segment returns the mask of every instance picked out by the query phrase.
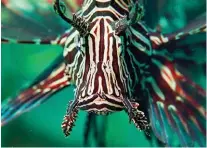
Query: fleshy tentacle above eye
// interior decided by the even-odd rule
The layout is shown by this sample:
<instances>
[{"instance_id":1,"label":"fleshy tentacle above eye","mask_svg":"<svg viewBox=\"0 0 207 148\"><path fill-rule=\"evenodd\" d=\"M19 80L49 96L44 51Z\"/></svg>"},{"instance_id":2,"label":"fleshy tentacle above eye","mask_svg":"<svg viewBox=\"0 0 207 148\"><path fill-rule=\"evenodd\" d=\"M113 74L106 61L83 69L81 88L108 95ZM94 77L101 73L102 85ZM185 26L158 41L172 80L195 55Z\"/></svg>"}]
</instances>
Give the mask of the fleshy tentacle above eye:
<instances>
[{"instance_id":1,"label":"fleshy tentacle above eye","mask_svg":"<svg viewBox=\"0 0 207 148\"><path fill-rule=\"evenodd\" d=\"M138 1L133 2L132 0L132 2L129 6L129 12L128 16L126 16L118 21L114 22L113 23L112 25L114 29L116 34L118 34L125 30L125 29L131 25L136 23L140 21L143 18L144 14L144 8L142 2Z\"/></svg>"},{"instance_id":2,"label":"fleshy tentacle above eye","mask_svg":"<svg viewBox=\"0 0 207 148\"><path fill-rule=\"evenodd\" d=\"M65 14L66 9L65 5L58 0L55 0L53 7L54 5L54 9L60 17L68 23L70 24L79 31L80 35L83 37L87 35L88 35L89 31L89 23L82 17L77 16L77 14L75 14L73 15L73 19L68 18Z\"/></svg>"}]
</instances>

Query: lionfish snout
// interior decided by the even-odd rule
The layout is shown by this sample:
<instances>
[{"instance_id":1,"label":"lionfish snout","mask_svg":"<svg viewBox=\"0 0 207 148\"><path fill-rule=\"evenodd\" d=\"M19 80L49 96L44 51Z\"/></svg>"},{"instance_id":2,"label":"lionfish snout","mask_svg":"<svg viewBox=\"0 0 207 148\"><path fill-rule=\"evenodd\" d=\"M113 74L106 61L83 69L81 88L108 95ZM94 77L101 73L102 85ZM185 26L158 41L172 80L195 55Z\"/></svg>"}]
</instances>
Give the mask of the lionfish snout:
<instances>
[{"instance_id":1,"label":"lionfish snout","mask_svg":"<svg viewBox=\"0 0 207 148\"><path fill-rule=\"evenodd\" d=\"M77 95L78 105L79 108L84 110L98 114L107 114L111 112L118 111L122 110L124 106L123 105L122 100L123 96L120 88L117 83L118 82L114 82L110 79L108 79L108 77L100 72L97 71L98 75L97 73L96 75L89 72L88 80L84 82L84 84L80 87Z\"/></svg>"},{"instance_id":2,"label":"lionfish snout","mask_svg":"<svg viewBox=\"0 0 207 148\"><path fill-rule=\"evenodd\" d=\"M103 94L105 93L100 94L94 94L81 99L79 101L78 107L83 110L94 113L101 115L108 115L110 113L117 111L121 111L123 108L124 107L122 101L117 97L111 95Z\"/></svg>"}]
</instances>

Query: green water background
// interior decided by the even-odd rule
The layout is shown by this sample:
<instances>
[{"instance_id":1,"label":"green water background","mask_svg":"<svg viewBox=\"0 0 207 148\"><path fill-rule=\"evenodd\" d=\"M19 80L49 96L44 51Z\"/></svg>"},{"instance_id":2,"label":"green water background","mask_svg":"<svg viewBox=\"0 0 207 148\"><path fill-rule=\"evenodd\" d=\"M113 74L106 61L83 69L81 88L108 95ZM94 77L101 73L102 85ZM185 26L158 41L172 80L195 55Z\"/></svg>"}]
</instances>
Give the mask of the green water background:
<instances>
[{"instance_id":1,"label":"green water background","mask_svg":"<svg viewBox=\"0 0 207 148\"><path fill-rule=\"evenodd\" d=\"M63 116L65 113L67 104L69 100L73 99L73 88L67 88L53 96L45 103L29 112L22 115L6 125L2 129L2 146L15 146L27 147L32 146L36 147L40 146L42 147L51 146L55 147L66 146L83 146L83 134L86 116L86 112L81 111L79 114L78 119L71 135L69 138L65 138L60 127ZM62 48L56 46L36 45L1 44L1 61L2 63L1 68L2 72L1 74L2 84L1 93L2 100L14 94L25 85L30 82L48 66L55 57L62 53ZM137 130L133 124L129 124L128 116L123 112L117 112L107 117L107 128L99 131L106 130L106 146L150 146L149 142L145 138L143 134ZM188 4L180 3L175 6L173 0L168 0L169 3L166 9L178 16L174 26L173 23L167 24L164 18L160 20L165 32L170 32L182 27L197 14L205 12L205 7L201 5L199 0L189 0ZM201 70L197 69L193 72L194 67L192 67L192 71L190 73L196 82L205 88L205 76L200 76ZM90 141L94 147L95 146L95 142L91 135ZM103 117L99 116L99 120L104 120ZM188 8L185 12L183 8ZM153 18L149 18L147 19L152 20ZM102 135L102 132L98 133Z\"/></svg>"}]
</instances>

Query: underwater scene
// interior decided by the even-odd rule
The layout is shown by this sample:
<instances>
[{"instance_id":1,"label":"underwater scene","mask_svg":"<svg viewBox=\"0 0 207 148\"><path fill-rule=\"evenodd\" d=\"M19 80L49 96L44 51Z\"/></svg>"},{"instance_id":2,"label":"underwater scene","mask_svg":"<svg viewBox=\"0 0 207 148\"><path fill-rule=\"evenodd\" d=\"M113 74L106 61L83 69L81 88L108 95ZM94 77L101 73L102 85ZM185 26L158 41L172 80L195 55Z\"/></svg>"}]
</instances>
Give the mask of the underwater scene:
<instances>
[{"instance_id":1,"label":"underwater scene","mask_svg":"<svg viewBox=\"0 0 207 148\"><path fill-rule=\"evenodd\" d=\"M2 147L206 147L206 0L1 0L1 141Z\"/></svg>"}]
</instances>

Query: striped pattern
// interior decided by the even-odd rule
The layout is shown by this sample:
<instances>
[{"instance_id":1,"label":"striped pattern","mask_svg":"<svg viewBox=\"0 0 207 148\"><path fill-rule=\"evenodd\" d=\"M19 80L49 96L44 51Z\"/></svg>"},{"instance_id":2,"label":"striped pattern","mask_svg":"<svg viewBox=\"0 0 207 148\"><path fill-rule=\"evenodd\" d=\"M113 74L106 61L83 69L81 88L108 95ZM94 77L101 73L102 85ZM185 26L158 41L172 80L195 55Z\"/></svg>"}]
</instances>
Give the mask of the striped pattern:
<instances>
[{"instance_id":1,"label":"striped pattern","mask_svg":"<svg viewBox=\"0 0 207 148\"><path fill-rule=\"evenodd\" d=\"M131 88L138 83L138 74L136 69L141 67L140 59L137 59L134 55L140 52L142 56L149 56L151 53L151 47L148 36L146 35L147 31L143 24L139 23L129 28L127 35L121 36L116 35L113 27L113 23L125 17L128 13L128 1L121 0L117 1L105 0L97 0L95 1L89 0L85 1L81 11L77 12L79 16L83 16L90 24L90 32L89 36L85 38L81 38L78 32L74 29L72 30L72 34L67 38L64 51L64 56L66 60L68 72L67 73L72 76L72 80L77 87L75 95L79 102L79 108L90 112L94 112L100 114L106 114L110 112L122 110L124 108L123 99L131 98L132 92ZM133 51L129 48L126 54L123 38L127 38L128 44L133 47ZM125 54L130 55L131 62L125 61ZM132 65L134 71L128 70L129 64ZM136 77L137 81L133 82L130 75Z\"/></svg>"},{"instance_id":2,"label":"striped pattern","mask_svg":"<svg viewBox=\"0 0 207 148\"><path fill-rule=\"evenodd\" d=\"M178 145L186 147L197 145L204 147L206 146L206 105L206 93L203 89L183 75L186 73L186 70L191 70L191 66L188 66L189 62L185 59L195 55L186 54L195 48L198 49L198 52L205 50L206 47L198 48L200 44L202 45L206 38L201 38L202 34L205 36L206 28L205 16L196 21L188 25L184 28L174 33L162 35L162 34L157 32L148 34L152 43L153 49L153 53L151 57L149 71L151 76L146 79L146 86L149 92L149 118L151 122L151 126L153 131L157 138L168 146L178 146ZM180 51L185 53L181 60L180 64L177 59L177 57L172 55ZM192 41L187 39L192 35L195 39L197 35L200 40L195 43L193 41L187 44L186 42ZM181 64L187 62L188 69ZM197 66L197 58L192 66Z\"/></svg>"},{"instance_id":3,"label":"striped pattern","mask_svg":"<svg viewBox=\"0 0 207 148\"><path fill-rule=\"evenodd\" d=\"M63 131L67 137L70 134L78 113L79 109L81 109L98 114L105 114L125 109L129 116L137 128L146 132L149 127L148 121L145 116L150 120L152 129L158 139L168 146L173 146L173 140L175 137L181 146L192 146L195 141L200 146L206 146L205 140L206 122L206 95L205 91L185 77L176 67L176 60L173 56L169 56L169 51L178 46L172 46L188 36L194 35L202 32L206 32L206 24L201 21L178 32L167 35L162 35L155 33L149 33L148 30L142 22L134 22L128 25L117 35L114 29L114 22L119 22L131 14L133 9L128 10L129 5L135 4L137 0L85 0L82 9L76 14L85 19L90 23L89 30L89 35L85 37L81 37L78 31L74 27L61 36L55 39L42 41L38 40L28 41L14 41L18 43L49 44L57 44L65 46L64 51L65 65L62 60L53 65L50 70L40 77L30 86L23 91L14 99L2 105L2 123L4 124L15 117L45 101L47 97L51 95L72 83L76 86L75 99L69 102L68 108L62 124ZM6 42L10 42L7 38L2 40Z\"/></svg>"},{"instance_id":4,"label":"striped pattern","mask_svg":"<svg viewBox=\"0 0 207 148\"><path fill-rule=\"evenodd\" d=\"M200 87L195 84L182 75L175 67L173 62L166 58L161 56L157 55L153 57L151 68L153 75L146 80L146 85L149 90L150 94L150 107L149 116L152 124L152 128L155 134L160 140L169 145L174 145L173 140L174 136L178 137L179 144L186 146L193 146L196 141L200 146L204 146L205 142L203 138L199 139L195 134L196 133L201 137L205 137L205 131L206 109L204 104L206 98L206 94L204 90ZM172 132L174 134L168 134ZM162 131L159 130L162 129Z\"/></svg>"},{"instance_id":5,"label":"striped pattern","mask_svg":"<svg viewBox=\"0 0 207 148\"><path fill-rule=\"evenodd\" d=\"M69 81L71 77L66 76L64 70L65 72L65 64L63 63L58 63L58 65L52 65L53 67L52 71L49 70L47 71L37 79L29 86L19 93L16 97L8 99L4 102L2 103L1 112L1 125L3 125L7 123L14 118L17 117L23 113L28 111L37 106L38 106L48 99L49 96L51 96L60 90L70 85Z\"/></svg>"},{"instance_id":6,"label":"striped pattern","mask_svg":"<svg viewBox=\"0 0 207 148\"><path fill-rule=\"evenodd\" d=\"M164 35L160 33L156 32L150 33L150 39L152 43L153 48L156 49L161 48L159 47L165 45L163 44L172 43L178 41L183 40L187 37L201 33L205 33L206 31L206 20L205 16L202 16L198 18L196 19L198 20L194 21L182 29L176 32L177 33L164 34Z\"/></svg>"},{"instance_id":7,"label":"striped pattern","mask_svg":"<svg viewBox=\"0 0 207 148\"><path fill-rule=\"evenodd\" d=\"M1 42L4 43L10 43L25 44L31 44L42 45L46 44L47 45L59 45L64 46L67 38L70 34L71 30L70 29L66 31L62 34L62 35L55 38L48 39L44 40L39 39L29 40L18 40L7 38L1 38Z\"/></svg>"},{"instance_id":8,"label":"striped pattern","mask_svg":"<svg viewBox=\"0 0 207 148\"><path fill-rule=\"evenodd\" d=\"M108 0L104 1L100 0L89 0L84 3L82 10L78 12L78 15L84 17L90 24L90 34L85 38L81 38L78 32L74 30L72 34L66 41L64 56L66 60L69 74L77 87L75 97L77 102L77 107L81 109L99 114L107 114L111 112L118 111L126 109L130 116L136 115L128 110L134 108L132 98L140 103L134 105L143 111L137 111L145 117L144 112L149 118L154 132L157 138L168 145L171 145L172 138L169 134L175 131L181 145L188 146L192 144L192 139L196 140L200 145L204 145L203 141L196 138L193 134L196 130L200 135L204 135L205 128L202 124L206 114L205 109L202 104L205 95L204 91L196 85L188 80L174 67L173 58L168 56L163 52L152 50L152 45L154 49L160 48L165 43L179 40L193 34L206 31L205 24L198 27L190 27L182 33L177 33L170 36L158 36L148 32L148 30L142 22L136 22L127 27L122 33L116 35L113 24L129 15L128 7L129 3L119 0L112 1ZM149 127L146 120L138 116L138 118L131 117L137 128L146 130ZM192 94L192 96L188 95L190 89L196 89L200 90L196 95ZM185 112L181 113L182 108L185 108ZM195 100L197 97L199 101Z\"/></svg>"}]
</instances>

